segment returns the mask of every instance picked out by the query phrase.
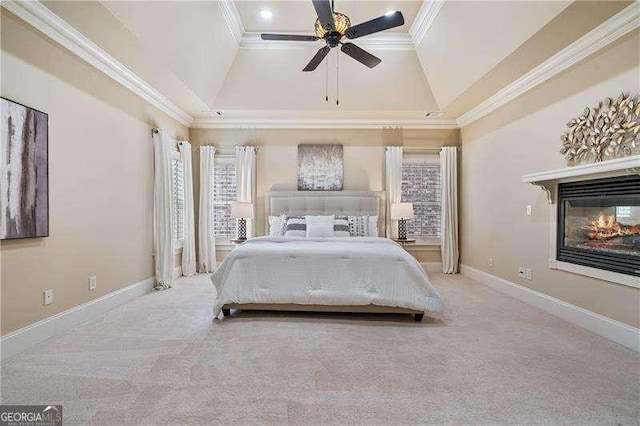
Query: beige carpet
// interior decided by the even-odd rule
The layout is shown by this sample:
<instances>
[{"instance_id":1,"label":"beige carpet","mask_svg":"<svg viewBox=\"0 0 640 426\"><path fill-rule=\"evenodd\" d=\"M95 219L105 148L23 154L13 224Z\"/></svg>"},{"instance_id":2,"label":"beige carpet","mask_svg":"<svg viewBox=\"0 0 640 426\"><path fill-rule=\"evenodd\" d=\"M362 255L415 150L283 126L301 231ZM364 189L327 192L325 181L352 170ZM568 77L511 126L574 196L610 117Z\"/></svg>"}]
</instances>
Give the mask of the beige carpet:
<instances>
[{"instance_id":1,"label":"beige carpet","mask_svg":"<svg viewBox=\"0 0 640 426\"><path fill-rule=\"evenodd\" d=\"M210 309L214 295L206 276L180 280L172 290L148 294L38 346L4 363L1 368L2 404L63 404L66 424L145 424L366 423L514 423L637 424L640 406L640 355L502 294L460 277L433 276L432 280L442 295L447 310L442 320L416 323L408 316L240 313L230 320L212 321Z\"/></svg>"}]
</instances>

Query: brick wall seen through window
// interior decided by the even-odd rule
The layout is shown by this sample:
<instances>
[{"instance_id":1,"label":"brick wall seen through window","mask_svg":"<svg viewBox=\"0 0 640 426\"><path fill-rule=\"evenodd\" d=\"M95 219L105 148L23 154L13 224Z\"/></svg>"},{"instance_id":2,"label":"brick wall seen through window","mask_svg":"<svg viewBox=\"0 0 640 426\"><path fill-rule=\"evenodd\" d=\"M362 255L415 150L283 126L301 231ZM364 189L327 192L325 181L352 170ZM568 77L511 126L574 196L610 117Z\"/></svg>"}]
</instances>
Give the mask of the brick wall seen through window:
<instances>
[{"instance_id":1,"label":"brick wall seen through window","mask_svg":"<svg viewBox=\"0 0 640 426\"><path fill-rule=\"evenodd\" d=\"M414 212L414 218L407 221L407 234L409 238L440 238L440 216L441 196L440 187L440 168L439 164L404 164L402 170L401 202L413 202Z\"/></svg>"}]
</instances>

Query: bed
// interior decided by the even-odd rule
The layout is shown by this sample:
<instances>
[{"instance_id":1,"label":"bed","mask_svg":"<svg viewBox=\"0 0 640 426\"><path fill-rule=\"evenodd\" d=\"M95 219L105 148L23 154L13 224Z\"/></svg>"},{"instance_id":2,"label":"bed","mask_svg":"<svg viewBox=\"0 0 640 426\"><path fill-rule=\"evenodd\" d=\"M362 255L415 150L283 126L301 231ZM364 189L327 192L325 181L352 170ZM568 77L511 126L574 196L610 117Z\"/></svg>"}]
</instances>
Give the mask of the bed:
<instances>
[{"instance_id":1,"label":"bed","mask_svg":"<svg viewBox=\"0 0 640 426\"><path fill-rule=\"evenodd\" d=\"M413 314L419 322L425 313L439 313L442 308L440 296L430 283L427 275L418 262L398 244L389 239L380 237L347 237L315 238L268 236L250 239L230 253L211 278L217 292L217 298L214 305L214 317L222 313L229 317L231 309L250 310L310 311L341 312L393 313ZM294 216L333 214L340 215L365 215L378 216L379 235L384 235L384 193L365 191L319 191L309 192L287 191L269 191L265 197L265 216L289 215Z\"/></svg>"}]
</instances>

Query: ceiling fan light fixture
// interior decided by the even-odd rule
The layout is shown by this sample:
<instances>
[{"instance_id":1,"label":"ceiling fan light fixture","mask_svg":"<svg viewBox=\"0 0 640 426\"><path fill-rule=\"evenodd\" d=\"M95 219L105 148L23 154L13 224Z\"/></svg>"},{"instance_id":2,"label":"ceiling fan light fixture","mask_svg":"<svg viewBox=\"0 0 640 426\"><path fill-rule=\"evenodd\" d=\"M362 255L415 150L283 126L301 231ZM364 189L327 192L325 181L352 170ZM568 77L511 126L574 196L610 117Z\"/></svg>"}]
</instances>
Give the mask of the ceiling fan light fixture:
<instances>
[{"instance_id":1,"label":"ceiling fan light fixture","mask_svg":"<svg viewBox=\"0 0 640 426\"><path fill-rule=\"evenodd\" d=\"M270 19L273 17L273 13L270 10L264 9L260 12L261 17L265 19Z\"/></svg>"},{"instance_id":2,"label":"ceiling fan light fixture","mask_svg":"<svg viewBox=\"0 0 640 426\"><path fill-rule=\"evenodd\" d=\"M349 28L351 24L349 17L341 13L337 12L333 12L334 24L335 28L335 32L339 33L343 37ZM315 30L316 34L319 38L323 38L329 32L321 24L318 18L315 23Z\"/></svg>"}]
</instances>

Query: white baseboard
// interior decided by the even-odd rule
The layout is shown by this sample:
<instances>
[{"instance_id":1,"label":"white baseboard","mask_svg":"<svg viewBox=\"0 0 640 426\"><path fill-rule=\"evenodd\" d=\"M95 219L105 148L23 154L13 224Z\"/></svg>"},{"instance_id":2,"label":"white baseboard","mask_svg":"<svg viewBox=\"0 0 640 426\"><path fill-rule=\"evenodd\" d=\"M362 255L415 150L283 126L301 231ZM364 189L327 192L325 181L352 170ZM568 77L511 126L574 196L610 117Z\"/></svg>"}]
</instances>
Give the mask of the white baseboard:
<instances>
[{"instance_id":1,"label":"white baseboard","mask_svg":"<svg viewBox=\"0 0 640 426\"><path fill-rule=\"evenodd\" d=\"M437 272L442 273L442 263L440 262L421 262L420 264L426 272L436 273Z\"/></svg>"},{"instance_id":2,"label":"white baseboard","mask_svg":"<svg viewBox=\"0 0 640 426\"><path fill-rule=\"evenodd\" d=\"M466 265L461 265L460 269L462 274L467 277L525 302L601 336L640 353L640 329L634 327L568 303L550 296L487 273Z\"/></svg>"},{"instance_id":3,"label":"white baseboard","mask_svg":"<svg viewBox=\"0 0 640 426\"><path fill-rule=\"evenodd\" d=\"M29 348L49 339L54 336L68 329L92 319L126 302L144 294L152 290L155 283L155 278L151 277L115 291L27 326L1 337L0 338L0 361L4 361L16 355Z\"/></svg>"}]
</instances>

